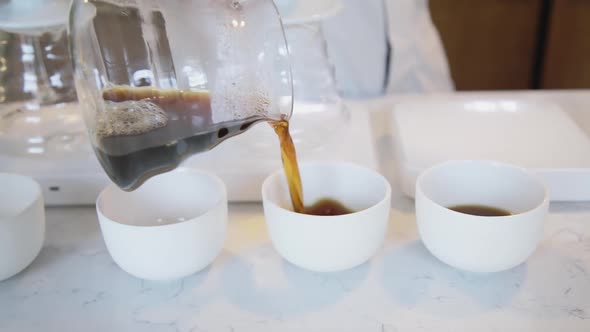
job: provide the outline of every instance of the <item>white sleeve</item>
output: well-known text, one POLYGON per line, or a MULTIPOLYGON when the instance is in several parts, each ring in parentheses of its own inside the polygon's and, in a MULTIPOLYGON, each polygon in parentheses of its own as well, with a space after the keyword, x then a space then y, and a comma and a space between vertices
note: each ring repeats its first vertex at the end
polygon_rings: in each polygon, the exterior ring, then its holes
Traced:
POLYGON ((366 98, 384 94, 386 76, 387 56, 387 42, 384 4, 382 0, 342 0, 343 9, 333 17, 325 20, 323 26, 327 44, 329 57, 335 68, 335 75, 338 89, 343 97, 354 98, 366 98))
POLYGON ((327 41, 329 57, 335 67, 335 74, 338 88, 343 97, 354 98, 364 98, 377 96, 386 93, 414 93, 452 91, 454 87, 444 49, 437 30, 432 22, 427 0, 341 0, 345 8, 332 18, 326 20, 323 25, 327 41), (387 65, 388 41, 391 46, 390 55, 390 66, 387 65))
POLYGON ((386 5, 389 41, 392 46, 391 58, 393 62, 389 68, 389 77, 387 89, 387 93, 412 93, 453 91, 454 87, 444 49, 437 30, 432 22, 428 5, 428 0, 387 0, 386 5))

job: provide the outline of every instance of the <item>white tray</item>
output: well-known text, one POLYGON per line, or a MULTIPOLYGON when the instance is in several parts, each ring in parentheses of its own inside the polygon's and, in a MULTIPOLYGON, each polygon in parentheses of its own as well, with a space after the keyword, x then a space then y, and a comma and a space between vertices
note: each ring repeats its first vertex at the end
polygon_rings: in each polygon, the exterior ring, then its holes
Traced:
MULTIPOLYGON (((230 202, 256 202, 261 200, 260 188, 265 176, 282 167, 278 140, 269 125, 258 124, 246 133, 226 141, 211 151, 190 158, 182 166, 204 169, 218 175, 226 184, 230 202)), ((18 158, 0 153, 0 172, 11 172, 31 176, 41 183, 46 205, 51 206, 94 204, 99 192, 110 182, 96 159, 89 145, 65 159, 37 158, 18 158)), ((298 131, 294 136, 299 162, 318 161, 347 161, 356 163, 378 170, 377 158, 373 147, 373 140, 368 113, 361 111, 351 111, 326 135, 329 120, 334 120, 330 113, 323 112, 317 107, 306 106, 309 112, 321 111, 311 117, 294 116, 292 120, 293 132, 298 131)), ((302 113, 306 110, 298 109, 302 113)))
POLYGON ((560 107, 552 103, 522 99, 446 97, 441 99, 432 98, 422 101, 409 101, 396 104, 393 111, 394 126, 393 139, 402 191, 413 198, 415 181, 421 171, 439 162, 456 159, 483 159, 504 161, 524 167, 539 175, 546 183, 549 188, 552 201, 590 201, 590 138, 560 107))

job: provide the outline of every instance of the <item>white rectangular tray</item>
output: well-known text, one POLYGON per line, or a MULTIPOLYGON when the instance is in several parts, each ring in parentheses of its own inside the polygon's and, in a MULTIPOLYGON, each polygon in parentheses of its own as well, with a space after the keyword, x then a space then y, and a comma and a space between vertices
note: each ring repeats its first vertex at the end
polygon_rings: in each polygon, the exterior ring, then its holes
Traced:
POLYGON ((546 183, 549 188, 552 201, 590 201, 590 137, 558 106, 549 102, 512 98, 457 97, 447 96, 439 98, 432 98, 403 102, 394 105, 393 114, 394 128, 393 137, 399 176, 403 192, 407 195, 413 197, 416 178, 421 171, 435 164, 446 160, 463 159, 480 159, 497 160, 514 164, 526 168, 539 175, 546 183))

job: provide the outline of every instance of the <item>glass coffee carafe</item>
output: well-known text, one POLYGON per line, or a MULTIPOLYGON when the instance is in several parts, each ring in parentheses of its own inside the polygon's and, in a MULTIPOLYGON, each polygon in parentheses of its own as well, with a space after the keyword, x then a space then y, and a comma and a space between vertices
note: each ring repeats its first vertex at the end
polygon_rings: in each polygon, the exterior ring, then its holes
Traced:
POLYGON ((225 139, 242 133, 258 122, 288 120, 291 115, 293 100, 293 88, 287 48, 282 23, 272 0, 74 0, 70 12, 69 34, 71 54, 74 62, 76 89, 93 148, 102 166, 113 182, 125 190, 133 190, 152 176, 173 169, 189 156, 212 149, 225 139))
POLYGON ((0 156, 9 157, 13 160, 27 158, 39 160, 43 159, 56 161, 74 158, 88 152, 84 125, 78 114, 71 64, 67 44, 66 28, 69 0, 20 0, 18 1, 0 1, 0 156))

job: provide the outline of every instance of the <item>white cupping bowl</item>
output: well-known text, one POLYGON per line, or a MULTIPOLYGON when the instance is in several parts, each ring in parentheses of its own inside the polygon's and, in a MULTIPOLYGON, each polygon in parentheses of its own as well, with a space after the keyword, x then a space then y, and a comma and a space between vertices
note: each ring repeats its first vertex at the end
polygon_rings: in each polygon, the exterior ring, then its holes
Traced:
POLYGON ((534 251, 543 235, 544 219, 548 209, 549 197, 547 189, 537 178, 521 168, 507 164, 490 161, 450 161, 432 167, 421 174, 416 183, 416 215, 419 232, 424 245, 433 255, 449 265, 464 270, 474 272, 495 272, 509 269, 524 262, 534 251), (457 205, 474 205, 490 206, 510 211, 512 215, 494 217, 478 216, 456 212, 448 208, 457 205))
POLYGON ((0 281, 11 277, 23 270, 36 258, 42 247, 45 236, 45 225, 44 202, 41 189, 38 183, 28 177, 14 174, 0 173, 0 281))
POLYGON ((108 250, 113 259, 123 270, 136 277, 151 280, 171 280, 181 278, 202 270, 216 258, 222 249, 226 235, 228 211, 225 185, 218 177, 201 171, 190 169, 178 169, 151 178, 135 191, 129 192, 122 191, 114 184, 109 185, 98 197, 96 207, 102 233, 108 250))
POLYGON ((283 258, 295 265, 311 271, 328 272, 350 269, 369 260, 383 244, 389 220, 391 189, 387 180, 377 172, 370 169, 347 163, 301 163, 300 167, 305 205, 310 205, 322 198, 331 198, 339 201, 356 212, 350 214, 335 216, 318 216, 302 214, 293 212, 284 172, 280 170, 269 176, 263 183, 262 190, 264 213, 269 234, 274 247, 283 258))

